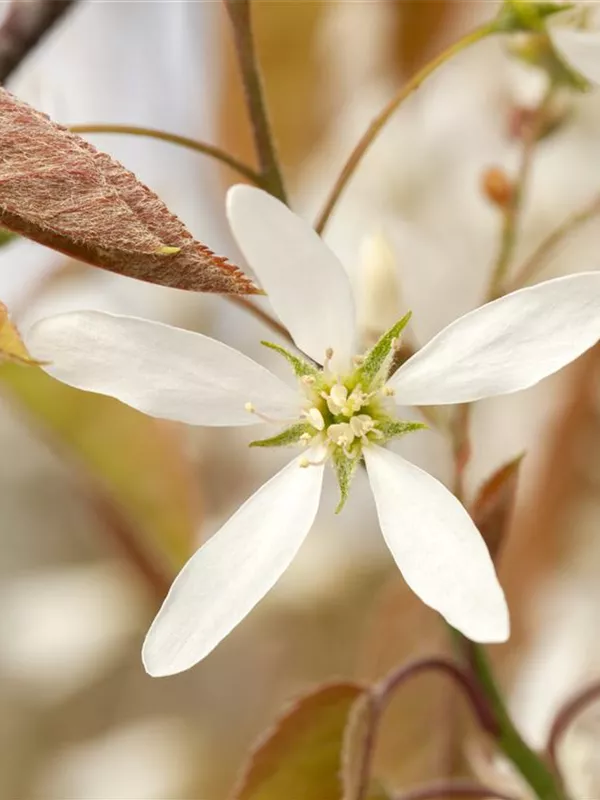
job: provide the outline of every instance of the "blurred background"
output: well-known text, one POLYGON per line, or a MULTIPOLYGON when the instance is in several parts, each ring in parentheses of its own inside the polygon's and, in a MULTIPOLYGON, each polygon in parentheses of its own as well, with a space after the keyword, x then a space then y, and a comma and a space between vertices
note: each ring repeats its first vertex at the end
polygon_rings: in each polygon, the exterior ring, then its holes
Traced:
MULTIPOLYGON (((229 797, 252 744, 292 698, 334 678, 375 680, 409 657, 449 649, 441 621, 409 593, 381 541, 369 495, 359 476, 342 517, 332 516, 337 488, 331 480, 322 513, 295 563, 276 588, 211 656, 187 674, 159 680, 146 677, 139 656, 142 638, 173 576, 186 559, 287 456, 274 452, 248 452, 248 432, 187 428, 150 419, 108 398, 77 393, 36 371, 2 363, 0 377, 0 797, 15 800, 224 800, 229 797)), ((514 174, 520 156, 519 121, 542 97, 544 75, 518 61, 501 40, 481 42, 446 65, 396 115, 358 169, 335 213, 325 237, 346 266, 357 290, 365 343, 410 308, 412 342, 423 343, 450 320, 481 302, 499 244, 501 217, 482 189, 483 176, 493 166, 514 174), (385 308, 373 301, 375 278, 384 286, 385 308)), ((518 724, 533 745, 542 745, 554 712, 573 691, 600 674, 600 536, 600 349, 527 393, 478 404, 473 415, 473 458, 466 477, 469 496, 500 466, 525 452, 512 526, 502 553, 501 571, 513 618, 514 634, 509 645, 491 649, 518 724)), ((226 16, 221 2, 89 2, 78 0, 9 78, 9 89, 62 124, 115 123, 154 127, 219 144, 252 162, 251 140, 226 16)), ((465 0, 337 1, 254 2, 256 35, 282 165, 296 209, 313 219, 353 145, 376 112, 410 75, 459 36, 494 13, 496 3, 465 0)), ((266 363, 261 325, 222 298, 188 294, 137 282, 74 262, 25 240, 0 248, 0 296, 22 331, 38 317, 70 308, 96 308, 158 319, 213 335, 266 363)), ((439 678, 425 678, 393 702, 376 754, 379 775, 397 788, 432 777, 488 771, 486 757, 474 744, 461 697, 439 678)), ((553 229, 600 194, 600 92, 559 97, 554 128, 537 147, 517 253, 520 266, 553 229)), ((223 195, 236 176, 199 154, 155 140, 96 134, 89 140, 121 161, 155 191, 202 242, 240 262, 224 218, 223 195)), ((565 743, 570 778, 579 798, 600 798, 599 721, 589 713, 565 743)), ((543 277, 600 268, 598 219, 593 219, 548 260, 543 277)), ((450 480, 452 465, 449 443, 434 431, 402 442, 402 452, 443 480, 450 480)))

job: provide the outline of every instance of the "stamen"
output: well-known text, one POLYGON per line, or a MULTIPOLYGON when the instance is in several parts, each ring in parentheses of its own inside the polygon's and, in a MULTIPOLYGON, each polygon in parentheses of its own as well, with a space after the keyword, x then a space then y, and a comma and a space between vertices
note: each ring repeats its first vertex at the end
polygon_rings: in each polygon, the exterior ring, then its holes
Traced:
POLYGON ((299 464, 300 468, 307 468, 310 466, 320 466, 325 463, 327 459, 327 454, 323 458, 317 461, 312 461, 305 457, 305 458, 300 459, 299 464))
POLYGON ((262 420, 268 423, 278 424, 292 424, 298 421, 297 418, 289 418, 279 419, 268 416, 258 411, 252 402, 246 402, 244 406, 246 411, 253 414, 262 420))
POLYGON ((301 382, 307 386, 311 386, 315 384, 316 380, 314 376, 310 375, 305 375, 301 377, 301 382))
POLYGON ((313 407, 308 410, 303 412, 303 413, 309 421, 314 428, 319 431, 323 430, 325 426, 325 422, 322 414, 318 408, 313 407))
POLYGON ((330 364, 334 354, 334 350, 330 347, 325 350, 325 359, 323 365, 323 372, 329 372, 330 364))
POLYGON ((381 390, 381 394, 386 397, 391 397, 395 395, 395 390, 392 388, 388 386, 384 386, 381 390))

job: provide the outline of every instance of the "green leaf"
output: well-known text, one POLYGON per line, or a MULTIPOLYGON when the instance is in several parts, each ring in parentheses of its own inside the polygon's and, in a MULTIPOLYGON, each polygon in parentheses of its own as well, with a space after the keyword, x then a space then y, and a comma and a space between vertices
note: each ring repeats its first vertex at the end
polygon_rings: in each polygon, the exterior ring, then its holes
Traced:
POLYGON ((302 358, 293 354, 283 347, 274 343, 266 341, 261 341, 261 345, 273 350, 284 357, 291 365, 297 377, 311 376, 316 378, 319 374, 319 369, 314 365, 302 358))
POLYGON ((350 457, 346 455, 341 447, 334 447, 332 455, 332 462, 336 475, 340 490, 340 500, 335 512, 337 514, 341 512, 347 500, 352 479, 361 460, 361 454, 360 449, 357 454, 350 457))
POLYGON ((385 419, 377 421, 377 429, 383 434, 385 441, 396 438, 415 431, 428 429, 428 426, 424 423, 408 421, 402 421, 391 419, 385 419))
POLYGON ((322 687, 296 702, 262 738, 251 755, 238 785, 231 796, 231 800, 339 800, 343 793, 341 777, 342 751, 349 716, 356 700, 364 694, 364 688, 358 684, 341 682, 322 687))
POLYGON ((16 327, 10 320, 7 308, 4 304, 0 303, 0 364, 5 361, 14 362, 23 365, 34 366, 39 365, 39 362, 31 358, 24 344, 16 327))
POLYGON ((366 355, 362 364, 355 374, 356 380, 356 384, 361 384, 364 390, 368 391, 374 381, 380 374, 385 366, 389 356, 396 341, 412 316, 412 312, 408 312, 405 316, 383 335, 370 351, 366 355))
POLYGON ((573 8, 573 4, 566 4, 558 2, 540 2, 529 0, 506 0, 494 22, 494 30, 500 33, 505 33, 529 31, 538 32, 545 30, 545 20, 551 16, 573 8))
POLYGON ((305 433, 309 433, 311 436, 315 434, 315 430, 309 423, 299 423, 288 428, 273 437, 261 440, 256 440, 250 443, 249 447, 277 447, 293 445, 299 442, 301 438, 305 433))
POLYGON ((0 391, 9 395, 31 419, 59 445, 62 452, 70 456, 87 484, 97 496, 107 498, 120 509, 137 535, 137 544, 168 578, 184 563, 192 550, 199 519, 200 504, 192 468, 185 454, 185 443, 176 426, 150 417, 106 396, 79 391, 53 379, 39 368, 25 369, 14 364, 0 365, 0 391))
POLYGON ((18 235, 9 230, 5 228, 0 228, 0 247, 4 247, 5 245, 9 244, 19 238, 18 235))

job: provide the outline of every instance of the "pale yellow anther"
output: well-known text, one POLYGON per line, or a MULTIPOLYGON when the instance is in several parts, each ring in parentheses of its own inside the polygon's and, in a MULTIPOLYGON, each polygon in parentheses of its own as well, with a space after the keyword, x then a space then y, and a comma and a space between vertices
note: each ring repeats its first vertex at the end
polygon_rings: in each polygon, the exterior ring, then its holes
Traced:
POLYGON ((244 407, 246 411, 250 413, 254 413, 256 409, 254 405, 250 402, 246 402, 244 407))
POLYGON ((305 414, 310 423, 316 430, 321 431, 325 428, 325 422, 322 414, 318 408, 312 406, 305 414))
POLYGON ((335 444, 344 448, 351 444, 355 437, 355 436, 349 423, 340 423, 338 424, 333 424, 328 428, 327 433, 328 438, 335 444))
POLYGON ((305 457, 301 459, 300 458, 299 465, 301 468, 306 468, 310 466, 310 462, 308 458, 305 457))
POLYGON ((308 386, 311 386, 315 384, 316 380, 314 376, 308 375, 304 375, 301 379, 302 383, 308 386))
POLYGON ((381 393, 383 396, 390 397, 395 395, 395 390, 389 386, 385 386, 381 389, 381 393))

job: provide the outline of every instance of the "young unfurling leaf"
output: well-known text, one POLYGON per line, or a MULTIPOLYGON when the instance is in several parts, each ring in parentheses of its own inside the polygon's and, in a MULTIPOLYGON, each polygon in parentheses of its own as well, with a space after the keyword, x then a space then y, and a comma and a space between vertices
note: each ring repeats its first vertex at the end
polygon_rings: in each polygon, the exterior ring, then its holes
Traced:
POLYGON ((153 283, 187 290, 251 295, 257 291, 248 277, 194 238, 179 219, 173 215, 159 198, 118 162, 4 90, 0 89, 0 225, 44 245, 96 266, 124 275, 153 283))

